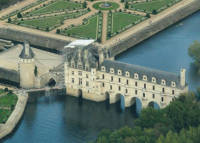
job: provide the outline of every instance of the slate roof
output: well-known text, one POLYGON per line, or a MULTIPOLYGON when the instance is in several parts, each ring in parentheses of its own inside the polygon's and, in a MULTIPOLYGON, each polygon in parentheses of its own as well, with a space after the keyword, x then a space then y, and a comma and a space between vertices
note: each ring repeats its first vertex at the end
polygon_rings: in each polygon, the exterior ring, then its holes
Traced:
POLYGON ((20 58, 25 59, 30 59, 34 58, 34 54, 28 42, 24 42, 22 51, 21 52, 19 56, 20 58))
MULTIPOLYGON (((158 70, 150 68, 148 68, 141 66, 129 64, 116 61, 106 60, 101 64, 100 68, 103 66, 106 68, 106 72, 109 73, 110 73, 110 68, 113 68, 116 75, 118 74, 118 70, 121 70, 122 72, 122 74, 124 77, 127 71, 130 73, 130 77, 132 78, 134 77, 134 73, 137 73, 139 76, 139 80, 142 80, 144 75, 148 76, 147 77, 148 82, 152 82, 152 77, 155 77, 156 79, 156 83, 160 84, 161 82, 161 80, 165 80, 167 86, 171 86, 171 83, 172 81, 176 83, 176 87, 181 88, 180 81, 180 76, 176 74, 168 72, 158 70)), ((102 69, 98 69, 100 70, 102 69)))
POLYGON ((66 48, 64 52, 65 61, 70 62, 72 61, 70 60, 74 60, 75 64, 76 65, 77 65, 79 58, 79 51, 81 51, 81 61, 83 65, 84 68, 86 62, 90 63, 89 64, 90 68, 96 68, 96 64, 98 61, 98 57, 99 59, 97 48, 93 47, 93 45, 89 45, 84 47, 80 46, 73 48, 66 48), (84 54, 85 50, 89 50, 88 51, 87 61, 85 60, 84 56, 85 56, 84 54))

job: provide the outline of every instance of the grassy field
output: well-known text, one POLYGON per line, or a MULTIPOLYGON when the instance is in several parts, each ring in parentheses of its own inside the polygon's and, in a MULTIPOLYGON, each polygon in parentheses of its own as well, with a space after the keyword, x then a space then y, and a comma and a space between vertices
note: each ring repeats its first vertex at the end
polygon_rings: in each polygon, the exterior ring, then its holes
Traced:
POLYGON ((159 9, 165 6, 166 6, 171 3, 175 3, 177 1, 181 1, 179 0, 153 0, 149 2, 144 2, 132 4, 131 7, 136 10, 144 11, 148 13, 152 13, 153 11, 154 10, 158 11, 159 9))
POLYGON ((137 21, 142 19, 144 17, 142 16, 136 15, 120 12, 115 12, 114 14, 113 12, 113 17, 112 17, 113 19, 112 24, 113 22, 112 27, 112 31, 110 32, 114 33, 119 31, 120 30, 121 30, 127 26, 137 21))
POLYGON ((72 37, 75 36, 83 38, 96 39, 97 31, 97 24, 98 16, 96 16, 98 15, 94 16, 88 19, 88 20, 87 24, 82 25, 74 27, 71 28, 65 31, 64 32, 65 35, 72 36, 72 37))
POLYGON ((41 14, 50 13, 58 11, 67 10, 72 10, 77 8, 81 8, 82 6, 82 4, 68 1, 66 0, 57 0, 57 1, 50 4, 44 7, 40 8, 37 10, 35 10, 29 13, 30 14, 36 15, 41 14))
MULTIPOLYGON (((16 95, 11 93, 9 93, 1 97, 0 98, 0 123, 5 123, 12 112, 12 111, 14 108, 17 102, 17 98, 18 99, 16 95)), ((3 94, 6 92, 1 92, 1 94, 3 94)))

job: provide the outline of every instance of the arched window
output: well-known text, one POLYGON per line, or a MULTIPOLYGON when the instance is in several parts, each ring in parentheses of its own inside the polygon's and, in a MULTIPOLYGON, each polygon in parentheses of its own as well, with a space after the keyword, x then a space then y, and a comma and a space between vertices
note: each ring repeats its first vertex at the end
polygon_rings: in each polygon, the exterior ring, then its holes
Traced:
POLYGON ((118 70, 118 75, 122 75, 122 71, 120 70, 118 70))
POLYGON ((139 77, 137 73, 135 73, 134 76, 135 79, 138 79, 139 77))
POLYGON ((166 85, 166 81, 165 80, 161 80, 161 84, 164 85, 166 85))
POLYGON ((156 83, 156 78, 154 77, 152 77, 152 82, 155 83, 156 83))
POLYGON ((146 81, 147 81, 147 76, 145 75, 143 75, 143 80, 146 81))
POLYGON ((130 73, 128 72, 126 72, 126 77, 130 77, 130 73))

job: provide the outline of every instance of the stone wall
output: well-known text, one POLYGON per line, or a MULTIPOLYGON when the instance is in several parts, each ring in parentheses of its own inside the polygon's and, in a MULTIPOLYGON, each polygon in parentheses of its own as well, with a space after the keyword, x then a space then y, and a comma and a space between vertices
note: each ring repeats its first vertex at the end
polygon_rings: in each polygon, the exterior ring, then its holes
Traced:
POLYGON ((18 86, 20 81, 19 77, 19 73, 17 71, 11 70, 0 68, 0 82, 4 84, 10 84, 16 86, 18 86))
POLYGON ((11 40, 13 41, 24 42, 25 40, 29 41, 31 45, 36 46, 43 47, 48 49, 48 51, 58 51, 62 50, 64 46, 70 43, 71 42, 66 40, 55 38, 49 37, 38 34, 34 34, 30 32, 28 32, 17 30, 10 28, 6 28, 2 27, 4 28, 0 28, 0 38, 5 39, 11 40))
POLYGON ((144 28, 136 33, 133 34, 135 35, 131 35, 124 40, 120 41, 121 42, 116 44, 111 47, 110 46, 111 56, 113 57, 121 53, 131 47, 149 38, 153 35, 161 31, 170 26, 183 19, 192 14, 200 9, 200 2, 199 0, 195 0, 187 5, 186 5, 179 9, 178 9, 172 13, 156 22, 152 22, 149 26, 144 28))

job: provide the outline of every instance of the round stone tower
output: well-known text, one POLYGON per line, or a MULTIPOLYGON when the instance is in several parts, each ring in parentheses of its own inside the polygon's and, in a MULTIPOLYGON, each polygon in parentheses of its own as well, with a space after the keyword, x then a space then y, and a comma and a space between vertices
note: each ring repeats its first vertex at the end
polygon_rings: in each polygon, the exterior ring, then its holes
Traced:
POLYGON ((32 88, 34 87, 35 79, 35 75, 34 70, 35 72, 35 67, 34 54, 28 42, 24 42, 23 48, 20 55, 19 56, 20 60, 19 61, 19 65, 20 81, 20 87, 28 89, 28 88, 32 88))

